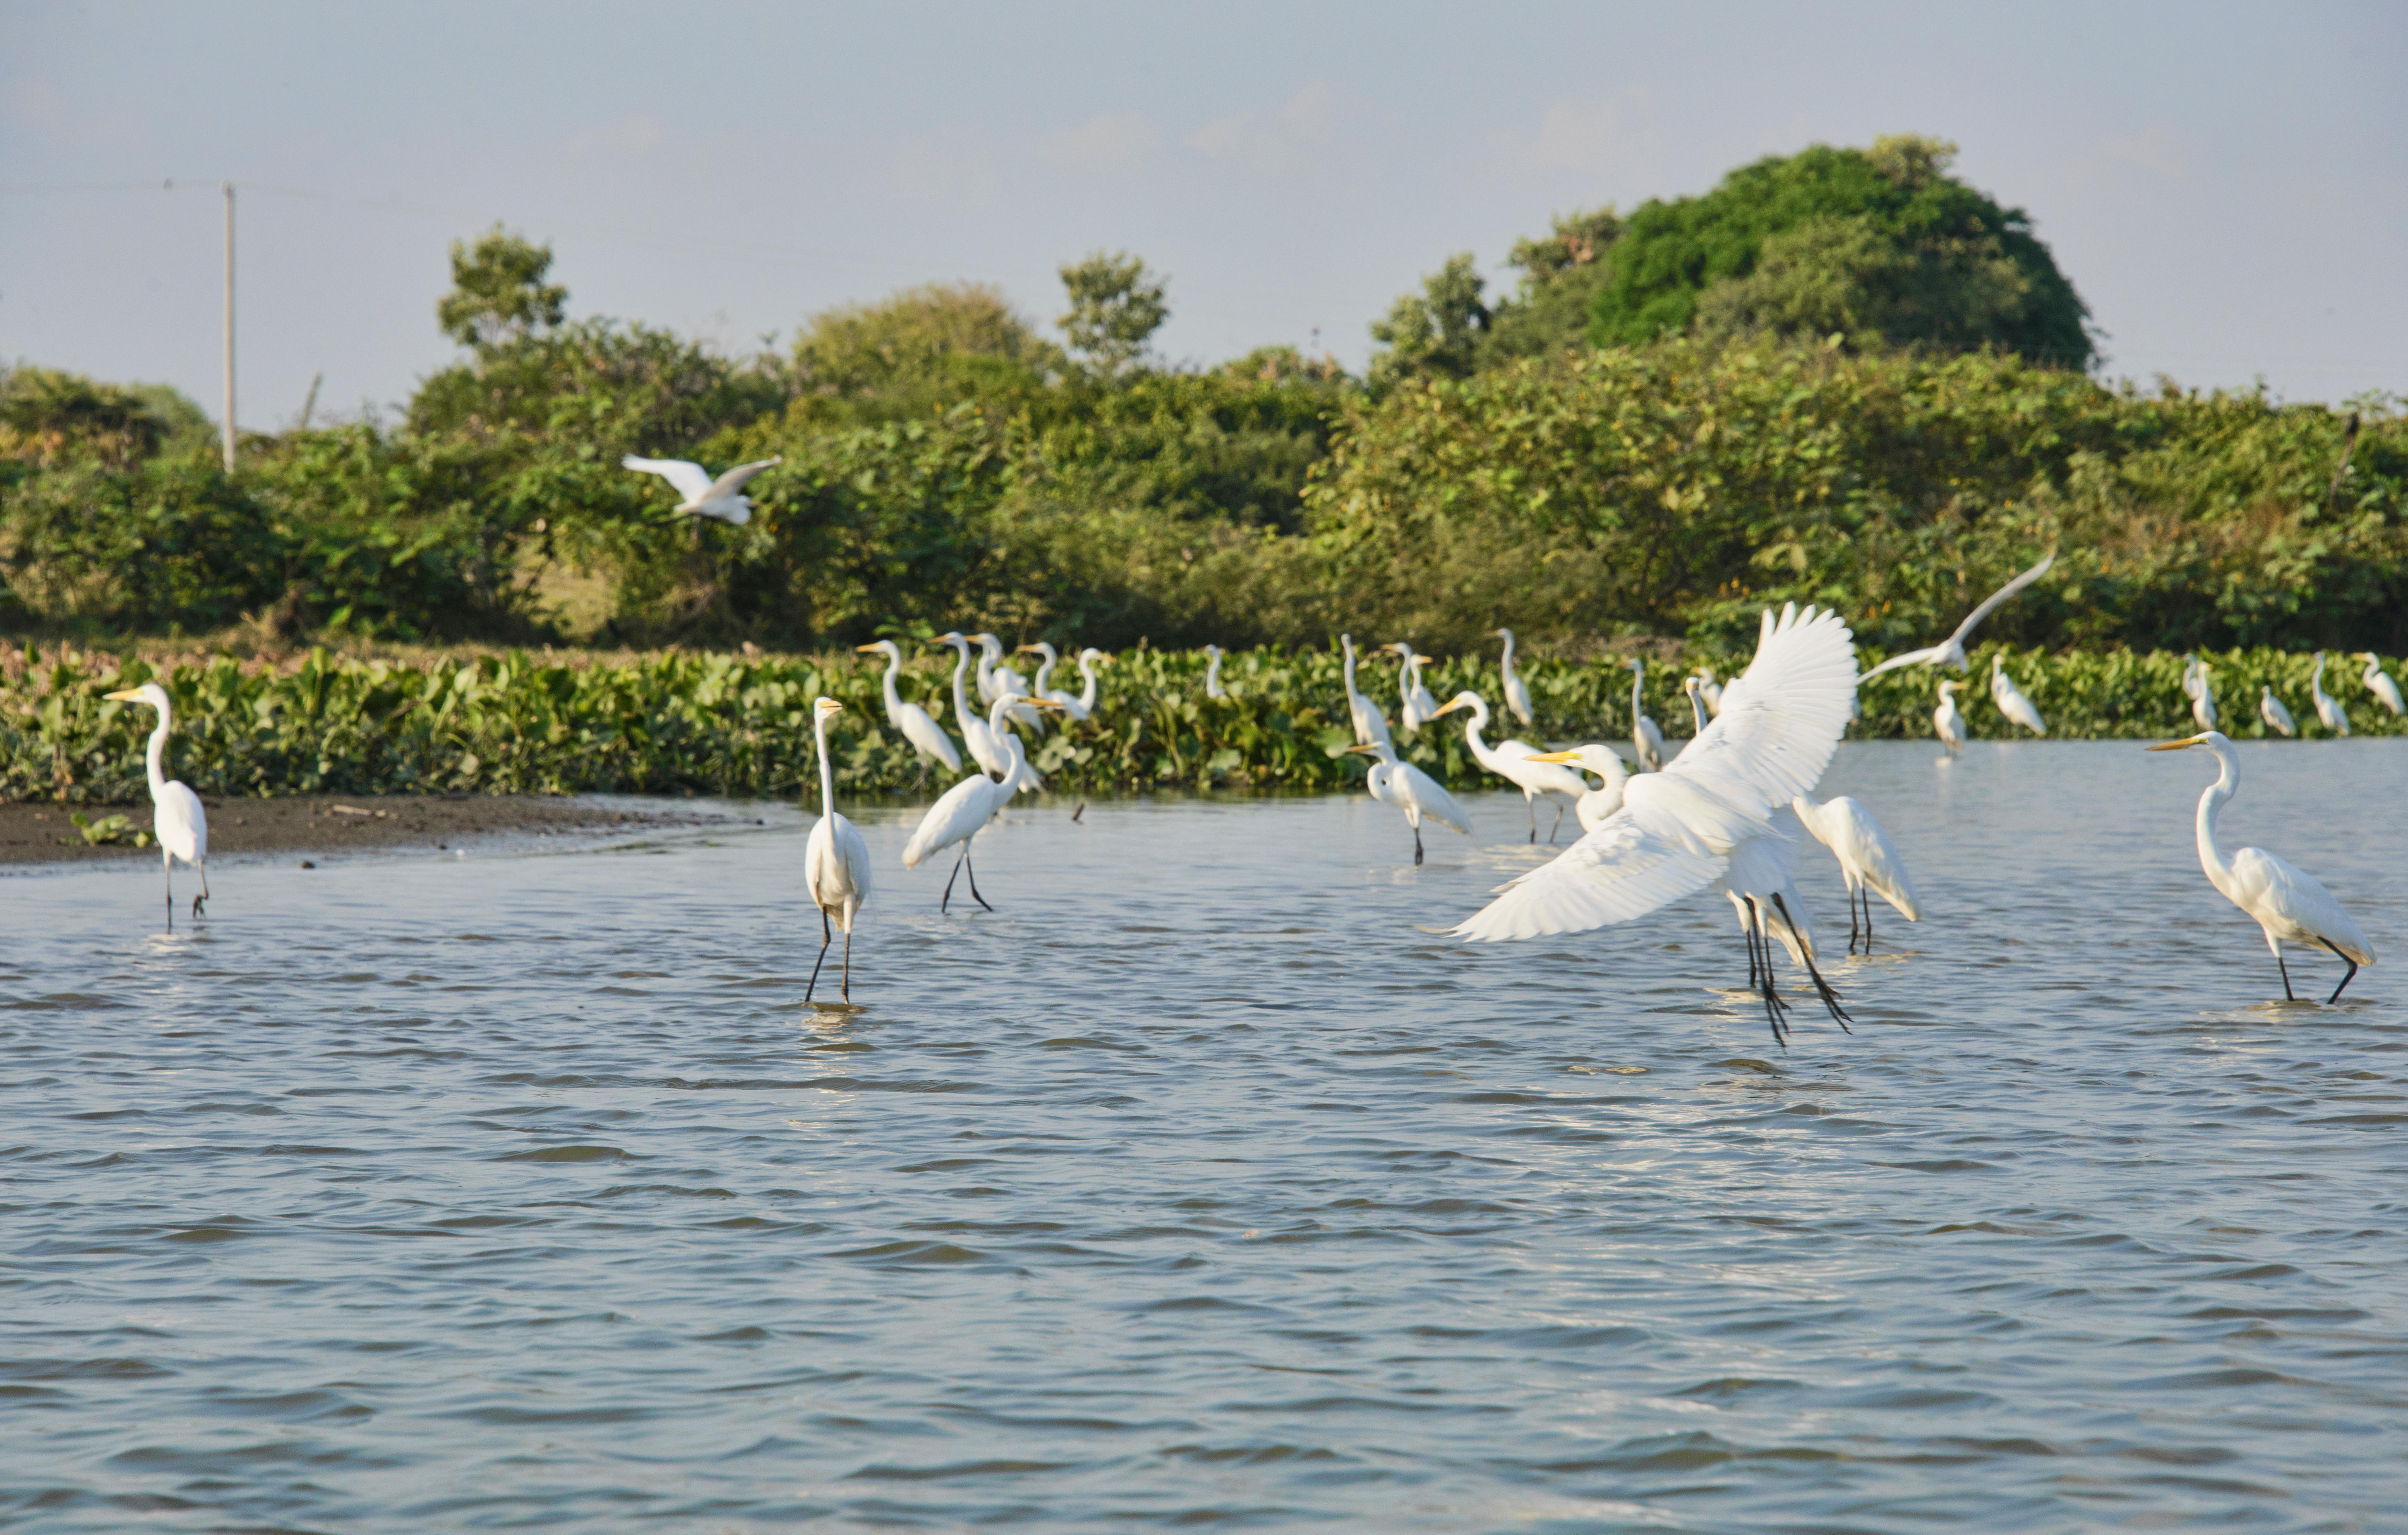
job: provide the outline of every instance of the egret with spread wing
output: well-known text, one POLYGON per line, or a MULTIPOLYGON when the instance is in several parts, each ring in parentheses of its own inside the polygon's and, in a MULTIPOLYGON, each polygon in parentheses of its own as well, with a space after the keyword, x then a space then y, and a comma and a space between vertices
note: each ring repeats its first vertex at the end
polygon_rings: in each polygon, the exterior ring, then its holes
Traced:
POLYGON ((624 468, 657 474, 667 480, 683 498, 670 515, 699 515, 717 519, 739 527, 751 520, 752 501, 739 492, 753 477, 782 461, 780 457, 737 466, 713 479, 700 465, 689 461, 648 458, 629 454, 621 460, 624 468))
POLYGON ((142 703, 155 710, 158 721, 146 744, 147 782, 154 804, 153 833, 161 848, 168 927, 173 928, 172 863, 178 857, 200 873, 203 889, 191 904, 194 917, 204 916, 208 892, 206 864, 208 835, 206 813, 198 796, 183 782, 164 777, 164 752, 173 725, 170 695, 157 682, 146 682, 136 688, 105 694, 108 701, 142 703))
POLYGON ((1968 667, 1964 642, 1981 621, 2010 598, 2041 578, 2052 566, 2057 552, 2054 549, 2037 564, 1991 595, 1968 616, 1950 638, 1940 644, 1891 657, 1866 672, 1859 682, 1891 670, 1915 665, 1945 665, 1962 673, 1968 667))

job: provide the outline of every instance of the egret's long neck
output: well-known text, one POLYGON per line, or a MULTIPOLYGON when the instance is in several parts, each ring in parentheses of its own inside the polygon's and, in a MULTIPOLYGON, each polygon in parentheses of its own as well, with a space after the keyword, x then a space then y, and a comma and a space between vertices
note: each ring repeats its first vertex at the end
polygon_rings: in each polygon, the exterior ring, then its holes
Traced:
POLYGON ((1633 686, 1632 700, 1634 723, 1643 714, 1643 667, 1634 665, 1633 669, 1633 686))
POLYGON ((882 683, 885 705, 891 719, 900 715, 902 704, 897 687, 897 678, 902 662, 899 647, 890 653, 889 664, 883 675, 882 683))
POLYGON ((1468 706, 1469 710, 1465 723, 1465 733, 1468 745, 1478 761, 1484 767, 1489 766, 1495 753, 1484 741, 1483 734, 1491 716, 1484 702, 1476 701, 1468 706))
POLYGON ((1083 683, 1081 704, 1082 709, 1092 711, 1096 700, 1098 681, 1093 668, 1092 660, 1082 655, 1079 663, 1083 683))
POLYGON ((2218 815, 2224 803, 2230 799, 2238 788, 2238 761, 2229 749, 2217 749, 2214 753, 2220 766, 2219 778, 2203 792, 2198 806, 2196 821, 2198 849, 2202 868, 2214 884, 2229 893, 2233 878, 2232 865, 2218 844, 2216 831, 2218 815))
POLYGON ((1007 694, 996 703, 990 713, 989 725, 996 749, 1004 757, 1005 765, 1000 780, 1009 786, 1018 777, 1025 757, 1025 748, 1011 726, 1008 700, 1013 696, 1007 694))
POLYGON ((1051 673, 1058 663, 1058 657, 1052 651, 1039 651, 1040 661, 1032 684, 1033 691, 1039 696, 1044 696, 1051 673))
POLYGON ((164 705, 160 708, 158 724, 148 739, 146 759, 148 783, 155 800, 167 782, 164 770, 164 752, 171 728, 172 720, 169 709, 164 705))
POLYGON ((1345 689, 1351 698, 1356 695, 1357 691, 1355 683, 1355 656, 1350 642, 1344 649, 1343 676, 1345 689))
POLYGON ((1209 694, 1218 685, 1218 674, 1223 657, 1216 653, 1209 658, 1206 687, 1209 694))
POLYGON ((1700 689, 1690 689, 1687 695, 1693 710, 1694 729, 1696 734, 1702 735, 1708 725, 1708 718, 1700 689))
POLYGON ((1514 642, 1511 630, 1502 632, 1503 649, 1500 664, 1500 674, 1509 680, 1512 675, 1514 642))
POLYGON ((825 715, 815 717, 814 731, 823 792, 823 812, 824 817, 832 817, 835 812, 833 801, 833 779, 825 731, 825 715))
POLYGON ((957 644, 957 665, 953 676, 953 689, 956 721, 964 721, 976 718, 966 702, 965 675, 969 663, 969 653, 967 644, 957 644))
POLYGON ((992 685, 994 670, 998 659, 998 652, 989 649, 982 645, 978 664, 978 676, 981 688, 983 692, 992 685))

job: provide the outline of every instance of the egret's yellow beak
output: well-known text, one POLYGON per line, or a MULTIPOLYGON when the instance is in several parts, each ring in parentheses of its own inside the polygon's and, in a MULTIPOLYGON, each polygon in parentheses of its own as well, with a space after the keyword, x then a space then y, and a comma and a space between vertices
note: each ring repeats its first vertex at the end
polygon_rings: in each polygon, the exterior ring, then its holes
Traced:
POLYGON ((2150 745, 2145 750, 2153 752, 2186 749, 2196 745, 2204 739, 2202 735, 2186 739, 2150 745))
POLYGON ((1450 713, 1464 706, 1460 700, 1452 700, 1436 710, 1429 718, 1433 719, 1450 713))
POLYGON ((1015 653, 1033 653, 1039 652, 1039 647, 1032 644, 1024 644, 1016 647, 1015 653))
POLYGON ((111 701, 138 701, 138 693, 134 690, 122 690, 105 694, 105 699, 111 701))
POLYGON ((1378 748, 1375 744, 1366 743, 1345 748, 1341 754, 1372 753, 1378 752, 1378 748))
POLYGON ((882 650, 883 642, 859 645, 855 647, 857 653, 867 653, 882 650))
POLYGON ((1574 764, 1580 760, 1580 753, 1575 751, 1567 751, 1543 753, 1535 753, 1521 759, 1526 762, 1562 764, 1574 764))

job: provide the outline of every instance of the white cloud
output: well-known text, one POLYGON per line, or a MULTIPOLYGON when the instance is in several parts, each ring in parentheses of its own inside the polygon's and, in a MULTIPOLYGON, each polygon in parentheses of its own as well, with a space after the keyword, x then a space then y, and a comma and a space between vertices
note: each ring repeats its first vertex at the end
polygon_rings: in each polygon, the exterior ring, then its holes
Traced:
POLYGON ((1039 143, 1039 156, 1051 164, 1075 169, 1102 170, 1127 168, 1141 163, 1160 143, 1159 135, 1140 114, 1125 113, 1098 115, 1075 128, 1050 136, 1039 143))
POLYGON ((1307 170, 1326 159, 1335 143, 1339 114, 1336 92, 1327 82, 1316 81, 1302 88, 1268 117, 1248 110, 1215 119, 1182 137, 1181 141, 1214 159, 1244 163, 1261 174, 1279 176, 1307 170))
POLYGON ((2163 122, 2153 124, 2136 136, 2106 137, 2101 143, 2101 151, 2111 158, 2121 160, 2158 175, 2177 179, 2186 178, 2191 168, 2190 145, 2163 122))
POLYGON ((1494 134, 1488 138, 1489 159, 1500 169, 1575 172, 1586 176, 1638 173, 1652 164, 1662 144, 1647 91, 1636 87, 1615 96, 1584 101, 1559 98, 1547 107, 1531 135, 1494 134))
POLYGON ((572 135, 566 143, 565 150, 571 157, 632 155, 648 151, 659 144, 663 136, 661 121, 655 116, 641 114, 622 119, 615 122, 572 135))

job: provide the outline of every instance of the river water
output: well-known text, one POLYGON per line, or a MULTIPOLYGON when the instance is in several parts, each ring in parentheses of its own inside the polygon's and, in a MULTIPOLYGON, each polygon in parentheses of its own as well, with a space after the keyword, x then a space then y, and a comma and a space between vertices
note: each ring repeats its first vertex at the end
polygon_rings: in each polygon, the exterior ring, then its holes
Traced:
MULTIPOLYGON (((1846 746, 1825 784, 1872 805, 1910 859, 1929 911, 1914 928, 1881 908, 1880 954, 1828 966, 1858 1025, 1842 1036, 1803 992, 1785 1056, 1750 997, 1727 907, 1703 894, 1633 927, 1516 946, 1468 947, 1432 934, 1531 861, 1519 797, 1474 796, 1475 838, 1434 830, 1419 870, 1399 818, 1361 797, 1023 803, 983 839, 979 882, 999 911, 937 913, 943 868, 899 869, 909 811, 861 807, 880 881, 856 949, 853 1014, 799 1005, 819 937, 799 893, 804 814, 772 809, 762 830, 608 847, 226 864, 207 921, 161 936, 153 866, 12 876, 0 992, 0 1527, 44 1530, 751 1529, 1312 1526, 1408 1530, 2401 1528, 2408 1518, 2408 955, 2399 809, 2408 741, 2243 745, 2246 777, 2227 829, 2315 871, 2357 913, 2384 957, 2333 1007, 2286 1004, 2258 930, 2206 886, 2191 851, 2190 811, 2214 763, 2108 743, 1978 744, 1951 768, 1922 742, 1846 746)), ((1834 866, 1813 847, 1799 879, 1834 952, 1845 923, 1834 866)), ((2329 993, 2339 963, 2301 958, 2301 993, 2329 993)))

